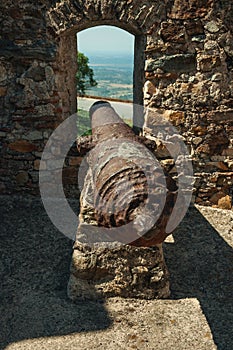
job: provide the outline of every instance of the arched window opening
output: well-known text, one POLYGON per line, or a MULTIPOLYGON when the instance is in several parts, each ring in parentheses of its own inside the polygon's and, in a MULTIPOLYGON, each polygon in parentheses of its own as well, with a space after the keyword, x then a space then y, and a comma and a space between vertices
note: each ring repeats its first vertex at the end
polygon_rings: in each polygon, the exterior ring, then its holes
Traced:
MULTIPOLYGON (((77 55, 81 53, 88 59, 88 65, 93 73, 92 77, 98 84, 91 84, 89 78, 85 87, 85 93, 81 94, 77 92, 77 98, 79 114, 79 135, 86 133, 89 125, 85 126, 84 124, 88 123, 87 112, 92 103, 99 99, 105 99, 110 101, 113 106, 125 121, 133 127, 136 133, 139 133, 142 128, 143 122, 143 116, 138 114, 136 105, 143 105, 144 64, 145 36, 136 34, 136 33, 131 34, 131 31, 124 30, 116 26, 106 25, 99 25, 85 29, 77 33, 77 55), (120 103, 121 112, 117 109, 120 103)), ((78 66, 78 73, 80 68, 78 66)))
MULTIPOLYGON (((105 99, 109 101, 121 116, 129 125, 133 126, 133 108, 132 104, 134 100, 134 60, 135 36, 127 31, 114 26, 106 25, 102 25, 83 30, 77 34, 77 41, 78 55, 84 54, 88 61, 89 68, 91 69, 91 78, 88 75, 85 88, 85 93, 83 94, 78 91, 79 127, 80 132, 88 133, 87 128, 88 121, 87 118, 87 111, 92 103, 99 99, 105 99), (97 84, 91 84, 91 79, 96 81, 97 84)), ((78 67, 78 73, 80 77, 79 71, 80 67, 78 67)))
POLYGON ((125 101, 133 101, 133 77, 134 55, 134 36, 128 32, 119 28, 105 25, 90 28, 82 31, 77 35, 78 47, 78 52, 83 53, 89 60, 89 65, 93 72, 97 85, 91 86, 90 82, 86 84, 85 95, 89 95, 94 96, 125 101))

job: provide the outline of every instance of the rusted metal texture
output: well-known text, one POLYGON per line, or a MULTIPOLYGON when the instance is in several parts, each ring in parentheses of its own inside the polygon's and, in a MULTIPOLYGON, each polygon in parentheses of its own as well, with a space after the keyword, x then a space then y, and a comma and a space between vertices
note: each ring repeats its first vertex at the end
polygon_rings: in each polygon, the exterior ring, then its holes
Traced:
POLYGON ((88 160, 91 171, 93 184, 93 195, 94 213, 98 226, 110 228, 115 227, 122 227, 124 234, 129 236, 129 244, 136 246, 153 246, 162 242, 167 235, 165 229, 176 199, 177 191, 177 187, 174 181, 161 167, 159 163, 148 148, 147 141, 135 135, 131 128, 122 120, 109 103, 99 101, 91 107, 90 114, 92 125, 92 141, 95 146, 90 153, 88 160), (145 141, 145 145, 141 144, 145 141))

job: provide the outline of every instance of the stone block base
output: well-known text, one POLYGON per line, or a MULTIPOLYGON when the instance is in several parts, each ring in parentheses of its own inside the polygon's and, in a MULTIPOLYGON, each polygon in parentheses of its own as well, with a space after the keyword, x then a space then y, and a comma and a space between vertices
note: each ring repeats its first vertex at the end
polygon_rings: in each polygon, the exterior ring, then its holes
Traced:
POLYGON ((170 296, 168 272, 164 259, 161 244, 150 248, 144 247, 135 247, 127 245, 116 245, 110 248, 102 247, 90 247, 76 241, 74 248, 72 260, 70 277, 68 285, 68 297, 74 301, 85 299, 92 299, 92 300, 116 296, 147 299, 166 298, 170 296))

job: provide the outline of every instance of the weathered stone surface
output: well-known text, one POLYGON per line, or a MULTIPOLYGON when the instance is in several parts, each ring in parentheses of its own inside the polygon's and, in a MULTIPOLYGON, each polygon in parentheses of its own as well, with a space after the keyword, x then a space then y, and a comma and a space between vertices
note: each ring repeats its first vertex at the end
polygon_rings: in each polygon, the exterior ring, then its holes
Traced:
POLYGON ((207 169, 209 168, 213 169, 217 168, 221 170, 226 171, 228 170, 228 166, 225 163, 221 162, 208 162, 206 163, 207 169))
POLYGON ((232 201, 229 195, 228 195, 224 197, 223 197, 218 200, 218 207, 222 209, 231 209, 232 205, 232 201))
POLYGON ((146 63, 145 70, 149 72, 154 71, 159 68, 160 69, 161 69, 165 72, 177 72, 181 73, 193 71, 196 69, 196 60, 194 55, 190 54, 181 55, 177 54, 178 55, 164 56, 155 60, 150 60, 146 61, 146 63))
POLYGON ((233 148, 227 148, 223 150, 222 155, 225 156, 233 157, 233 148))
MULTIPOLYGON (((229 110, 227 110, 210 112, 207 115, 207 120, 211 122, 211 121, 218 122, 224 122, 226 123, 233 120, 233 110, 231 109, 229 110)), ((229 124, 231 124, 230 122, 229 124)))
POLYGON ((205 28, 205 30, 206 28, 208 32, 212 33, 216 33, 220 30, 221 26, 221 23, 219 23, 216 21, 212 20, 212 21, 206 23, 205 28))
POLYGON ((28 133, 25 135, 25 139, 30 141, 41 140, 44 138, 43 133, 40 131, 34 130, 36 131, 32 131, 28 133))
POLYGON ((115 296, 141 298, 145 299, 166 298, 170 295, 169 289, 168 272, 165 264, 161 245, 152 248, 132 247, 127 245, 109 249, 103 248, 99 248, 91 249, 77 242, 74 248, 71 266, 71 274, 68 286, 68 295, 72 300, 89 299, 96 299, 115 296))
POLYGON ((28 173, 26 172, 21 172, 17 174, 16 178, 16 182, 20 185, 24 185, 28 182, 29 178, 28 173))
POLYGON ((67 167, 63 169, 62 175, 63 183, 66 184, 72 184, 77 185, 78 177, 78 171, 77 167, 67 167))
POLYGON ((184 26, 176 23, 162 22, 161 24, 161 28, 160 33, 161 37, 164 41, 180 43, 184 43, 185 41, 185 35, 184 26))
POLYGON ((46 170, 46 163, 43 161, 39 159, 36 159, 34 162, 34 170, 40 170, 38 169, 45 170, 46 170))
POLYGON ((6 67, 2 64, 0 62, 0 82, 2 83, 6 81, 8 77, 7 72, 7 71, 6 67))
POLYGON ((225 198, 225 193, 221 191, 220 191, 216 193, 211 196, 210 201, 212 203, 216 205, 217 204, 218 204, 219 199, 223 198, 224 196, 225 198))
POLYGON ((10 149, 19 152, 31 152, 37 149, 36 145, 28 141, 24 140, 19 140, 9 144, 8 147, 10 149))
POLYGON ((193 144, 198 145, 201 143, 203 139, 200 137, 194 137, 192 140, 193 144))
POLYGON ((173 125, 177 126, 184 123, 185 121, 185 113, 182 111, 178 111, 166 110, 165 112, 164 110, 163 117, 164 117, 170 121, 171 121, 173 125))
POLYGON ((192 21, 185 21, 184 23, 186 31, 188 35, 193 36, 202 35, 204 32, 204 27, 200 19, 196 19, 192 21))
POLYGON ((5 87, 0 87, 0 97, 6 96, 7 92, 7 88, 5 87))
MULTIPOLYGON (((14 181, 16 169, 32 169, 35 150, 42 153, 46 140, 61 121, 76 112, 76 95, 75 76, 77 68, 76 59, 76 33, 86 28, 90 28, 96 25, 115 25, 128 31, 136 37, 135 65, 136 71, 140 65, 139 73, 135 74, 135 103, 142 103, 144 78, 143 74, 150 83, 145 83, 144 98, 146 106, 154 108, 182 113, 183 117, 172 120, 186 140, 194 158, 195 172, 207 174, 210 179, 212 171, 219 171, 224 174, 232 171, 232 131, 230 127, 232 120, 233 96, 233 49, 232 26, 233 4, 228 1, 219 2, 211 0, 169 0, 165 2, 149 0, 142 4, 140 0, 124 1, 96 0, 90 1, 60 0, 52 2, 47 0, 40 2, 20 1, 17 5, 11 0, 2 0, 0 5, 1 21, 0 38, 1 51, 0 64, 0 134, 4 139, 1 155, 1 159, 7 159, 8 163, 4 168, 1 180, 4 184, 1 188, 8 188, 8 193, 21 190, 30 193, 38 192, 38 182, 32 190, 30 181, 19 189, 14 181), (212 161, 211 157, 214 153, 224 156, 220 164, 206 165, 212 161), (33 160, 23 159, 19 152, 26 152, 33 160), (31 144, 17 144, 20 140, 26 140, 31 144), (220 133, 219 126, 223 128, 220 133)), ((81 153, 76 152, 68 156, 66 164, 72 167, 79 166, 81 153), (73 157, 69 164, 69 156, 73 157)), ((208 187, 211 194, 211 183, 201 176, 202 186, 208 187)), ((231 197, 230 186, 226 182, 224 190, 231 197)), ((165 157, 166 150, 161 148, 157 150, 165 157)), ((203 202, 209 202, 209 194, 203 202)), ((197 197, 200 189, 196 188, 197 197)), ((72 194, 68 188, 67 193, 72 194)))
POLYGON ((213 0, 191 0, 185 1, 179 0, 175 0, 171 11, 169 15, 169 17, 176 19, 188 19, 193 18, 204 17, 210 10, 213 4, 213 0))
POLYGON ((75 166, 80 165, 82 161, 82 157, 70 157, 69 160, 69 165, 71 166, 75 166))
POLYGON ((150 99, 151 95, 152 95, 156 92, 156 88, 154 84, 151 81, 147 80, 144 85, 144 98, 146 98, 146 94, 150 99))
POLYGON ((215 68, 221 65, 221 62, 219 57, 218 56, 204 55, 198 58, 198 69, 203 72, 207 72, 211 71, 215 68))

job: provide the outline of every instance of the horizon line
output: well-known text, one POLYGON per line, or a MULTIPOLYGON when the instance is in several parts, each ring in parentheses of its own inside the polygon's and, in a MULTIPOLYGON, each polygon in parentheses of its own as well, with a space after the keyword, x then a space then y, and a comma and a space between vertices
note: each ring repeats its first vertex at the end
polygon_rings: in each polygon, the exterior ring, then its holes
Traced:
POLYGON ((80 52, 86 54, 84 55, 88 54, 90 55, 97 54, 102 55, 100 54, 115 55, 125 55, 132 56, 134 55, 133 51, 131 54, 131 52, 121 51, 123 52, 117 51, 90 51, 84 50, 86 51, 81 51, 77 50, 77 52, 80 52))

